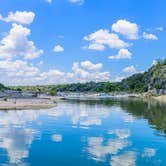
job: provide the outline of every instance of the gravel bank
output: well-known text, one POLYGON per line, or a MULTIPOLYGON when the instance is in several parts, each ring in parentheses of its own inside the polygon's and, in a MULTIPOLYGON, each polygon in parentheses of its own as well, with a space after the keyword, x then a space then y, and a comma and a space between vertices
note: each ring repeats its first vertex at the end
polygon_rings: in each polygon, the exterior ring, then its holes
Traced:
POLYGON ((53 100, 45 99, 37 99, 34 98, 30 99, 9 99, 6 101, 5 101, 2 99, 0 99, 0 110, 4 110, 19 109, 39 109, 50 108, 56 106, 56 104, 53 100))

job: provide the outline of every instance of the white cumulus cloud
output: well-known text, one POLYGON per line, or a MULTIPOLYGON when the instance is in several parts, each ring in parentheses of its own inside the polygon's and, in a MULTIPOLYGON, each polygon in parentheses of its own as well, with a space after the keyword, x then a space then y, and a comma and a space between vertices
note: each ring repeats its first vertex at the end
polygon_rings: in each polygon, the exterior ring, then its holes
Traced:
POLYGON ((73 63, 72 69, 73 71, 73 79, 77 82, 84 82, 93 81, 97 82, 108 81, 110 80, 110 72, 105 71, 101 71, 102 69, 102 65, 101 63, 95 64, 91 63, 93 62, 88 61, 85 61, 81 62, 77 62, 73 63))
POLYGON ((138 39, 138 34, 139 28, 137 24, 135 23, 133 23, 123 19, 122 19, 120 20, 119 20, 115 23, 112 25, 112 30, 123 35, 128 39, 133 39, 131 40, 135 39, 138 39))
POLYGON ((125 73, 129 74, 133 74, 137 72, 135 67, 132 65, 131 66, 125 67, 122 71, 125 73))
POLYGON ((5 73, 5 75, 12 78, 13 77, 23 77, 27 76, 25 77, 37 76, 38 72, 39 74, 39 69, 36 67, 29 65, 28 64, 26 61, 18 60, 14 61, 6 60, 4 61, 0 61, 0 71, 4 73, 5 73))
POLYGON ((0 15, 0 20, 7 22, 11 22, 25 24, 29 24, 33 22, 35 15, 35 13, 34 13, 30 11, 31 12, 23 11, 16 11, 15 13, 11 12, 9 13, 7 17, 2 17, 2 15, 0 15))
POLYGON ((10 60, 6 59, 8 60, 0 60, 0 72, 1 76, 0 78, 0 82, 6 85, 35 85, 56 84, 67 83, 86 82, 93 81, 97 82, 101 81, 109 81, 110 79, 110 72, 106 71, 102 71, 102 65, 101 63, 95 64, 89 61, 78 62, 74 62, 72 67, 72 71, 70 72, 64 72, 60 70, 53 68, 55 69, 50 69, 46 71, 41 71, 40 69, 40 65, 37 63, 36 65, 28 63, 27 61, 19 60, 10 60))
POLYGON ((39 49, 36 48, 33 41, 28 40, 28 36, 29 36, 31 32, 30 29, 27 28, 20 25, 14 23, 8 34, 0 41, 0 58, 10 59, 16 56, 23 56, 25 60, 26 59, 33 59, 39 57, 43 52, 43 50, 39 49))
POLYGON ((97 43, 93 43, 91 44, 87 47, 84 47, 89 49, 91 50, 95 50, 102 51, 105 49, 105 46, 101 44, 97 43))
POLYGON ((109 56, 109 59, 131 59, 132 53, 128 51, 130 50, 126 49, 120 49, 117 55, 111 56, 109 56))
POLYGON ((56 45, 53 49, 54 52, 63 52, 64 50, 64 48, 60 45, 56 45))
POLYGON ((102 63, 94 64, 90 61, 86 60, 88 61, 85 61, 81 62, 81 66, 85 68, 85 69, 94 70, 98 70, 102 69, 103 66, 102 63))
POLYGON ((111 48, 115 48, 118 49, 126 47, 127 47, 131 44, 125 42, 121 40, 117 34, 111 33, 107 30, 105 29, 101 29, 89 35, 84 37, 84 40, 91 42, 90 43, 88 47, 87 47, 88 49, 99 50, 104 50, 105 46, 107 46, 111 48))
POLYGON ((158 40, 158 37, 156 35, 152 34, 151 34, 144 32, 143 34, 143 38, 149 40, 158 40))

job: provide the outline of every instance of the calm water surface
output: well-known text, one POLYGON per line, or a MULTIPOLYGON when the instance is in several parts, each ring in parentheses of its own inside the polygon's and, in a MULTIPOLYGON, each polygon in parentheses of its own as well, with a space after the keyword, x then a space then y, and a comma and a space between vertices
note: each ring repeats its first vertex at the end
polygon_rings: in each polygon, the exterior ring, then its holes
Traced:
POLYGON ((158 104, 150 103, 139 101, 110 101, 105 100, 101 101, 84 101, 80 102, 76 101, 70 101, 59 102, 57 107, 50 109, 44 110, 0 111, 0 166, 132 166, 136 165, 141 166, 159 166, 157 165, 166 166, 166 106, 158 104))

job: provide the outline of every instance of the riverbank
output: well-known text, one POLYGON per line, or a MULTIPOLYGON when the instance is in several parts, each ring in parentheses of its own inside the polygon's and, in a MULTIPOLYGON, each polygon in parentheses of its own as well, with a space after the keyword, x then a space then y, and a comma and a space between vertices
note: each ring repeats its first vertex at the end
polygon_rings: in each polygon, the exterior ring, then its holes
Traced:
POLYGON ((56 102, 54 100, 46 99, 37 98, 33 98, 31 99, 11 99, 3 100, 5 99, 0 99, 0 110, 13 110, 18 109, 16 110, 27 109, 40 109, 51 108, 56 106, 56 102))
POLYGON ((137 94, 121 93, 75 93, 69 92, 71 93, 59 93, 59 94, 61 97, 62 98, 66 100, 74 99, 83 100, 93 100, 108 99, 112 99, 127 98, 136 98, 141 97, 141 94, 137 94))
POLYGON ((138 99, 153 100, 159 102, 166 103, 166 95, 155 97, 151 95, 145 94, 137 94, 119 93, 114 94, 98 93, 64 93, 58 96, 42 95, 40 95, 35 98, 7 98, 9 99, 1 98, 0 101, 0 110, 11 110, 30 109, 42 109, 55 107, 57 102, 60 100, 84 100, 93 100, 114 99, 118 100, 116 99, 138 99))
POLYGON ((153 97, 153 99, 154 99, 160 102, 166 103, 166 95, 160 95, 162 96, 153 97))
POLYGON ((118 100, 123 100, 127 99, 128 100, 133 99, 137 99, 149 101, 159 102, 166 103, 166 95, 161 95, 156 97, 151 94, 147 93, 64 93, 60 95, 64 96, 59 98, 65 100, 102 100, 106 99, 111 100, 113 99, 118 100))

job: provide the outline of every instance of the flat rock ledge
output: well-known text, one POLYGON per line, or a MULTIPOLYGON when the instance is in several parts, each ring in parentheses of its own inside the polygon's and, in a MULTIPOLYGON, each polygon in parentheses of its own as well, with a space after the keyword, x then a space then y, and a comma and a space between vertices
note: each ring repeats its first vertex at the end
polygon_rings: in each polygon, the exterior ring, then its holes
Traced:
POLYGON ((166 95, 160 95, 162 96, 154 97, 153 96, 154 99, 160 102, 166 103, 166 95))
POLYGON ((51 108, 56 106, 56 102, 52 100, 46 99, 39 99, 34 98, 30 99, 9 99, 6 101, 5 101, 2 99, 0 99, 0 110, 14 110, 31 109, 42 109, 51 108))

